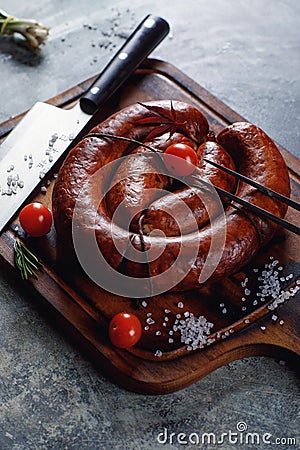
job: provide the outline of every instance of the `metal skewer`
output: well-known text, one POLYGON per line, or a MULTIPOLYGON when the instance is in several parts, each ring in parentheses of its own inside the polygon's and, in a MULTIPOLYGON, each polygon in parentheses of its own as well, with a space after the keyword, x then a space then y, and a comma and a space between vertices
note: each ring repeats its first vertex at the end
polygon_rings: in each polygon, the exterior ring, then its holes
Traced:
MULTIPOLYGON (((258 216, 272 221, 284 228, 300 236, 300 228, 293 224, 279 217, 274 215, 268 211, 260 207, 248 202, 237 196, 233 194, 198 177, 192 174, 192 178, 198 182, 205 185, 214 187, 217 192, 221 195, 230 199, 243 206, 249 210, 253 212, 258 216)), ((198 187, 197 185, 194 187, 198 187)))
POLYGON ((277 199, 281 201, 291 207, 299 211, 300 211, 300 204, 285 196, 259 183, 233 170, 219 164, 213 161, 203 158, 204 161, 214 166, 227 173, 232 175, 236 178, 241 180, 251 185, 269 196, 277 199))

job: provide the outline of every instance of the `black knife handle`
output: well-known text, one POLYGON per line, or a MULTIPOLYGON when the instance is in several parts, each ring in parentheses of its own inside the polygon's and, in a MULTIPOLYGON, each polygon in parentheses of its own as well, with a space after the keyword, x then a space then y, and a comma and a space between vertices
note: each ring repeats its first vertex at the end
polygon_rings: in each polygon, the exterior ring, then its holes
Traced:
POLYGON ((165 38, 169 31, 169 24, 162 18, 149 14, 144 19, 138 26, 117 53, 104 69, 90 88, 80 99, 80 106, 83 111, 89 114, 94 114, 102 105, 126 80, 133 72, 161 41, 165 38))

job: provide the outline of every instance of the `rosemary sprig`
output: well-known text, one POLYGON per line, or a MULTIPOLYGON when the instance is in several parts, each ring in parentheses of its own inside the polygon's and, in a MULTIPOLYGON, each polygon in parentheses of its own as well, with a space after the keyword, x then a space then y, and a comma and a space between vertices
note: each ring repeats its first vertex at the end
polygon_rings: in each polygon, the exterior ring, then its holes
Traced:
POLYGON ((49 28, 42 25, 33 19, 24 19, 15 17, 10 15, 1 9, 0 10, 0 35, 11 35, 14 33, 20 33, 26 40, 31 48, 37 50, 41 44, 45 42, 48 36, 49 32, 49 28))
POLYGON ((22 279, 27 280, 30 276, 34 276, 37 280, 38 276, 36 271, 41 270, 43 266, 38 258, 19 240, 17 238, 14 243, 14 258, 15 266, 17 267, 21 274, 22 279))

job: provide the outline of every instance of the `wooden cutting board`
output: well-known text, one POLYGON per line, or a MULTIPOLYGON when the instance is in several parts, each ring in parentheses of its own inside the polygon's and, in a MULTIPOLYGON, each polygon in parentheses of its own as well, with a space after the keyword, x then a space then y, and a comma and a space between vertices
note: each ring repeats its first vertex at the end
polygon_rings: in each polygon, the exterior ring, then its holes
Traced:
MULTIPOLYGON (((42 260, 45 269, 37 278, 24 283, 37 293, 37 297, 49 312, 53 313, 60 327, 67 332, 73 342, 81 348, 109 378, 127 389, 142 393, 163 394, 181 389, 198 380, 217 368, 239 358, 256 355, 269 355, 281 359, 287 359, 298 368, 300 359, 300 307, 299 303, 300 285, 300 237, 283 230, 257 256, 242 272, 201 289, 182 293, 168 293, 146 300, 147 304, 116 296, 102 290, 90 281, 76 262, 67 261, 53 229, 47 237, 38 239, 24 238, 27 244, 42 260), (116 349, 110 343, 107 336, 107 324, 114 313, 124 310, 132 311, 139 316, 143 326, 143 337, 138 346, 130 351, 116 349), (209 336, 203 333, 205 346, 194 351, 181 342, 176 326, 188 326, 188 319, 192 313, 196 319, 203 317, 213 325, 209 336), (274 278, 271 287, 267 288, 268 277, 266 271, 274 278), (282 301, 284 292, 288 292, 289 299, 282 301)), ((230 123, 244 119, 169 63, 149 59, 103 109, 91 126, 117 110, 137 101, 165 99, 182 100, 193 104, 204 112, 213 130, 217 132, 230 123)), ((0 236, 0 247, 1 263, 13 268, 13 242, 17 235, 15 227, 18 223, 17 216, 0 236)), ((280 146, 282 153, 290 170, 292 197, 300 201, 300 162, 280 146)), ((94 80, 90 79, 48 101, 63 108, 69 108, 94 80)), ((44 182, 46 193, 41 193, 40 186, 33 194, 31 200, 37 200, 51 206, 51 195, 58 164, 44 182)), ((0 125, 0 136, 2 140, 21 118, 23 114, 0 125)), ((298 223, 296 212, 289 209, 286 219, 298 223)))

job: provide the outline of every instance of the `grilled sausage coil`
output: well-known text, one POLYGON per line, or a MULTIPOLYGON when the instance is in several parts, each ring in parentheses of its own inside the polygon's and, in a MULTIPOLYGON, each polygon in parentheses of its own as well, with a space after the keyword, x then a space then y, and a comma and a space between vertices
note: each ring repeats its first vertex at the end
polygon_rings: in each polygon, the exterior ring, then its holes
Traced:
MULTIPOLYGON (((257 126, 244 122, 235 123, 222 130, 214 141, 207 137, 209 129, 206 118, 197 108, 183 102, 160 101, 132 105, 118 112, 97 126, 69 153, 60 170, 53 192, 53 216, 58 237, 68 248, 72 248, 72 219, 77 200, 80 196, 85 219, 82 227, 84 233, 95 235, 99 249, 107 262, 115 270, 122 268, 129 277, 155 276, 168 270, 175 263, 183 238, 186 249, 198 247, 197 256, 189 266, 183 279, 172 290, 185 290, 199 287, 199 278, 209 251, 212 237, 222 233, 223 224, 216 209, 215 219, 210 223, 207 212, 198 193, 198 188, 172 181, 164 171, 161 157, 148 159, 151 149, 133 144, 133 140, 149 145, 160 155, 173 142, 183 142, 193 147, 198 155, 197 176, 234 193, 245 200, 263 208, 280 217, 285 216, 286 206, 240 181, 237 187, 233 177, 209 165, 202 158, 208 158, 233 169, 284 195, 289 196, 290 190, 288 171, 282 157, 273 141, 257 126), (159 257, 145 264, 127 259, 124 264, 124 255, 119 250, 118 243, 124 249, 124 242, 130 241, 138 251, 161 246, 162 239, 165 246, 159 257), (153 129, 159 130, 158 122, 151 123, 153 105, 166 117, 175 117, 171 137, 165 133, 166 127, 161 127, 161 135, 153 137, 153 129), (91 181, 96 172, 123 157, 108 178, 97 180, 97 186, 91 181), (180 216, 180 206, 183 202, 192 213, 189 217, 183 216, 179 225, 167 211, 176 211, 176 217, 180 216), (110 185, 107 195, 98 202, 99 183, 104 186, 110 185), (120 218, 114 221, 114 215, 118 209, 120 218), (160 230, 164 236, 154 234, 154 230, 160 230), (129 227, 122 226, 123 217, 129 227), (121 140, 116 137, 124 137, 129 140, 121 140), (158 193, 162 188, 164 196, 158 193)), ((276 232, 279 226, 233 205, 225 207, 226 229, 226 240, 220 259, 210 279, 213 279, 236 272, 254 256, 262 245, 266 245, 276 232)))

